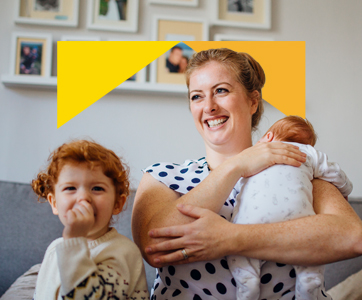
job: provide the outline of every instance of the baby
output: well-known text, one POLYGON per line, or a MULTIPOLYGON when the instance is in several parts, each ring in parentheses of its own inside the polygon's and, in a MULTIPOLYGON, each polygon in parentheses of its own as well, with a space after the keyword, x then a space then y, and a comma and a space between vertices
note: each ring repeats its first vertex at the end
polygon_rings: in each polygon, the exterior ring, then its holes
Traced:
POLYGON ((112 215, 116 215, 121 212, 129 192, 128 172, 114 152, 94 142, 83 140, 63 144, 49 156, 47 169, 38 174, 36 179, 32 181, 32 188, 38 196, 47 199, 54 214, 59 216, 60 221, 64 226, 63 237, 53 241, 47 249, 38 275, 34 299, 41 299, 45 300, 54 299, 149 299, 144 267, 140 251, 134 243, 109 226, 112 215))
MULTIPOLYGON (((234 209, 233 223, 242 224, 273 223, 314 215, 313 205, 312 186, 311 179, 318 178, 325 180, 335 185, 346 198, 352 192, 352 184, 337 164, 328 162, 326 154, 314 149, 317 137, 312 126, 308 121, 296 116, 290 116, 277 121, 258 142, 267 142, 278 141, 289 142, 298 146, 301 151, 307 154, 307 161, 298 168, 286 165, 275 165, 249 178, 242 178, 237 185, 240 192, 237 197, 236 205, 234 209)), ((264 262, 256 259, 233 255, 227 257, 229 266, 237 285, 237 299, 245 299, 256 300, 265 298, 259 282, 265 283, 260 278, 260 269, 264 262)), ((295 295, 296 299, 331 299, 324 291, 324 266, 309 267, 303 266, 294 266, 296 277, 295 295)))

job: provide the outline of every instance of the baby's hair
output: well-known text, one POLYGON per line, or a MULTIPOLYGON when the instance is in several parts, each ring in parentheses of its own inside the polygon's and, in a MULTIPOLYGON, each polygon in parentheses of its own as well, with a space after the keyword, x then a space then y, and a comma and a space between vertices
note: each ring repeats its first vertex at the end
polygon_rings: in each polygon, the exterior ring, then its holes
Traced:
POLYGON ((303 144, 308 144, 314 146, 317 140, 317 136, 312 125, 309 121, 298 116, 288 116, 273 124, 268 131, 273 132, 275 139, 288 142, 295 142, 303 144))
POLYGON ((50 154, 48 161, 48 165, 45 170, 41 171, 37 176, 37 178, 32 181, 31 185, 34 191, 38 196, 38 201, 41 197, 46 199, 49 193, 54 193, 55 184, 57 183, 58 177, 64 165, 69 164, 87 163, 91 170, 98 165, 102 168, 104 175, 112 179, 116 190, 116 195, 123 195, 128 196, 129 192, 128 167, 122 163, 121 159, 112 151, 92 141, 84 140, 76 140, 63 144, 50 154))

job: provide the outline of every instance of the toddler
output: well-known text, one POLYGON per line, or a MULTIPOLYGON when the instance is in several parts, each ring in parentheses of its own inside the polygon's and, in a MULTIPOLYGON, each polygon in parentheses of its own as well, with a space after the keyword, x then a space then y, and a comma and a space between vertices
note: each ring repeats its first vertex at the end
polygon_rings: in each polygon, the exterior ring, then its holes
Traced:
MULTIPOLYGON (((275 165, 249 178, 241 178, 237 185, 239 192, 234 210, 233 223, 242 224, 273 223, 314 215, 313 205, 312 186, 311 179, 318 178, 325 180, 335 185, 346 198, 352 192, 352 184, 337 164, 328 162, 326 154, 314 149, 317 137, 312 126, 308 121, 296 116, 290 116, 277 121, 258 142, 267 142, 278 141, 289 142, 298 146, 301 151, 307 154, 307 160, 298 168, 286 165, 275 165)), ((324 266, 293 266, 294 271, 291 267, 290 278, 279 278, 274 287, 273 291, 282 293, 283 299, 289 299, 285 294, 292 292, 293 286, 290 281, 296 276, 295 291, 295 299, 311 300, 318 299, 332 299, 324 292, 324 266), (288 290, 288 284, 292 289, 288 290)), ((227 257, 229 266, 237 285, 237 299, 246 299, 255 300, 267 298, 261 287, 271 282, 271 278, 260 278, 260 269, 264 261, 233 255, 227 257)), ((281 268, 286 268, 285 264, 276 264, 281 268)))
POLYGON ((135 244, 126 237, 121 235, 113 228, 109 227, 111 217, 120 213, 129 193, 128 173, 115 153, 94 142, 83 140, 79 140, 64 144, 54 151, 49 157, 49 163, 46 169, 38 174, 37 178, 32 181, 32 188, 38 196, 47 199, 52 208, 53 213, 58 216, 64 226, 63 237, 53 241, 47 249, 39 272, 34 296, 35 300, 64 299, 149 299, 143 261, 139 250, 135 244))

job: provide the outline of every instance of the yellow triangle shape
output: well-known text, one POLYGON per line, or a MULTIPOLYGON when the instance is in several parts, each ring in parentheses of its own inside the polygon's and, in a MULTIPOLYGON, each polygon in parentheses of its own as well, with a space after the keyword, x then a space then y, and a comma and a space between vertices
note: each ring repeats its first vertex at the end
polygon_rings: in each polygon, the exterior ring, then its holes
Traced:
POLYGON ((87 108, 133 75, 145 67, 178 43, 177 41, 58 41, 58 50, 57 105, 57 129, 87 108))
POLYGON ((306 95, 305 88, 305 41, 205 41, 187 41, 186 44, 197 52, 204 50, 215 48, 228 48, 238 52, 245 52, 251 55, 254 59, 260 63, 266 75, 266 83, 263 89, 263 99, 285 114, 286 115, 298 115, 305 118, 305 99, 306 95))

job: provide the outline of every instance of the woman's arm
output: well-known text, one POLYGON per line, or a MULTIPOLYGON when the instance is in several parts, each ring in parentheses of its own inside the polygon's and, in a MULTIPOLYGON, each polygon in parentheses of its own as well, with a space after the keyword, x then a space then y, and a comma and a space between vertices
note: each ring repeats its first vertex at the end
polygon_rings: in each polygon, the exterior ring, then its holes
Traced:
POLYGON ((204 260, 209 260, 232 254, 241 255, 271 261, 290 264, 311 265, 323 264, 358 256, 362 254, 362 222, 337 189, 332 185, 322 180, 313 180, 313 186, 314 208, 317 215, 279 223, 267 224, 243 225, 229 223, 217 215, 210 211, 191 206, 180 207, 180 211, 186 215, 193 217, 198 220, 188 225, 151 230, 150 235, 154 237, 172 237, 173 239, 149 247, 153 254, 163 251, 175 250, 169 254, 156 256, 153 257, 158 265, 176 264, 204 260), (185 261, 180 251, 174 249, 186 249, 190 259, 185 261))
POLYGON ((208 209, 214 212, 218 212, 229 195, 231 191, 240 177, 247 177, 255 174, 268 167, 277 163, 281 163, 298 166, 305 161, 305 154, 299 151, 298 147, 289 144, 279 143, 262 143, 249 148, 227 160, 210 173, 203 181, 188 193, 180 197, 180 195, 155 179, 149 174, 144 175, 137 190, 132 217, 132 230, 135 243, 139 246, 144 257, 149 264, 155 266, 154 258, 154 254, 145 252, 145 248, 156 241, 147 234, 149 230, 162 227, 175 225, 190 224, 194 219, 181 213, 177 208, 177 204, 189 204, 208 209))

